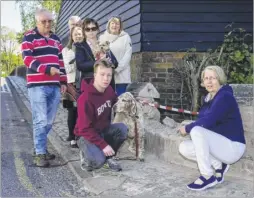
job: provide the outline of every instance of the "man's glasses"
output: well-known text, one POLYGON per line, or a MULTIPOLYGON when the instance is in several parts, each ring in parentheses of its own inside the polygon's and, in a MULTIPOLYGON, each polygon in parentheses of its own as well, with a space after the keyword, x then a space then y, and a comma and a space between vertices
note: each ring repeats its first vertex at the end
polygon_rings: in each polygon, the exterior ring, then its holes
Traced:
POLYGON ((54 20, 41 20, 43 21, 39 21, 44 25, 47 23, 51 24, 53 21, 54 20))
POLYGON ((97 27, 93 27, 91 28, 84 28, 84 29, 86 32, 95 31, 97 30, 97 27))

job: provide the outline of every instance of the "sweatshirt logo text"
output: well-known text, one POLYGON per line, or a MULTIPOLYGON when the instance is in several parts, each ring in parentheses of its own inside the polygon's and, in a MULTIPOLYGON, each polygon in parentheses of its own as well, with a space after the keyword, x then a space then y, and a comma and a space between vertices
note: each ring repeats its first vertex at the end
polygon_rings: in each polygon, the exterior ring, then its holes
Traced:
POLYGON ((111 108, 111 102, 112 101, 108 100, 97 109, 98 115, 98 116, 105 111, 103 110, 108 107, 111 108))

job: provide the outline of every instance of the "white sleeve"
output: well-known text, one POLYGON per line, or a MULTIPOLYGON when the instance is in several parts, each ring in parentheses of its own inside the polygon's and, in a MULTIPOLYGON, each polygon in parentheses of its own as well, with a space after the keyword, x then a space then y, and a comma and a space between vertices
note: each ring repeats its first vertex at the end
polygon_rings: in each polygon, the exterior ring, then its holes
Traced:
POLYGON ((66 72, 66 73, 70 73, 75 71, 75 65, 73 64, 69 64, 69 62, 75 58, 74 52, 71 50, 69 50, 65 47, 62 51, 64 65, 66 72))
POLYGON ((127 35, 123 46, 125 47, 125 51, 124 55, 120 61, 119 59, 118 66, 115 70, 115 72, 119 73, 120 72, 125 68, 129 66, 130 66, 130 64, 132 53, 132 46, 131 39, 129 35, 127 35))

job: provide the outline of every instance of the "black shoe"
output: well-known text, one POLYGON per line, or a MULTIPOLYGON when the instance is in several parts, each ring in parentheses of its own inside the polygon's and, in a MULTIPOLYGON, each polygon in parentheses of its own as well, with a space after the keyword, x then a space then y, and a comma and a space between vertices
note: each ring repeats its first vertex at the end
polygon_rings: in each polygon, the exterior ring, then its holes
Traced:
POLYGON ((122 169, 119 163, 113 159, 111 158, 110 158, 106 160, 106 164, 107 164, 109 168, 115 171, 122 171, 122 169))
POLYGON ((78 148, 77 142, 75 140, 71 140, 70 144, 71 148, 78 148))
POLYGON ((34 158, 34 162, 35 166, 42 167, 49 167, 50 163, 49 162, 46 158, 46 154, 37 154, 39 155, 35 155, 34 158))
POLYGON ((66 138, 66 141, 70 141, 74 139, 73 138, 69 136, 66 138))

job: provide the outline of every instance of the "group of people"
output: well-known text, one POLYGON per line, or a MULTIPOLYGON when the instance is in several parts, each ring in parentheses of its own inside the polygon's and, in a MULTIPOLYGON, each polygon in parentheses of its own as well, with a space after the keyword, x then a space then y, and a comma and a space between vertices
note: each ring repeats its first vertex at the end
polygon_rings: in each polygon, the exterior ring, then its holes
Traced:
POLYGON ((67 123, 69 131, 69 135, 67 139, 70 143, 71 147, 80 149, 81 163, 81 169, 91 170, 98 168, 105 164, 110 168, 117 171, 121 171, 121 166, 112 158, 127 136, 128 128, 122 123, 111 124, 111 111, 112 107, 116 101, 117 96, 125 92, 127 85, 131 82, 130 77, 130 63, 132 52, 132 48, 130 36, 123 29, 122 21, 120 17, 112 17, 108 22, 106 30, 98 39, 99 27, 97 21, 91 18, 87 18, 82 21, 79 16, 71 16, 68 22, 69 28, 69 40, 66 46, 63 47, 60 40, 51 30, 53 18, 51 13, 45 9, 38 9, 35 14, 35 18, 37 23, 36 28, 25 33, 22 45, 22 51, 24 62, 27 67, 27 82, 30 101, 32 109, 34 142, 34 162, 36 166, 43 167, 47 167, 51 164, 48 162, 56 157, 47 151, 47 136, 52 127, 62 93, 63 99, 63 107, 67 108, 68 112, 68 116, 67 123), (101 43, 108 43, 108 49, 102 50, 101 43), (75 95, 71 90, 74 90, 75 95))
MULTIPOLYGON (((53 18, 51 13, 44 9, 38 9, 35 15, 38 27, 25 33, 22 45, 22 51, 24 62, 27 67, 27 87, 32 111, 34 143, 34 164, 40 167, 46 167, 50 165, 48 161, 54 159, 55 155, 48 152, 47 147, 47 136, 52 126, 60 100, 61 94, 65 94, 67 90, 71 87, 78 91, 77 103, 72 99, 65 98, 63 104, 68 110, 68 120, 69 136, 67 140, 71 142, 71 146, 79 148, 82 169, 88 171, 100 168, 105 164, 113 170, 118 171, 122 170, 121 166, 113 157, 127 137, 128 127, 121 123, 111 124, 111 115, 112 107, 117 100, 117 96, 125 92, 127 85, 131 82, 130 75, 130 63, 132 51, 130 36, 123 29, 123 25, 120 17, 112 17, 108 22, 105 32, 98 38, 99 26, 95 19, 87 18, 83 21, 77 16, 70 17, 69 22, 70 35, 68 44, 63 48, 60 39, 50 30, 53 18), (109 42, 109 50, 103 53, 100 49, 100 43, 109 42)), ((203 71, 201 77, 202 84, 206 89, 208 93, 200 110, 197 120, 178 129, 183 136, 189 134, 192 139, 180 143, 179 152, 188 159, 197 161, 201 176, 186 187, 192 190, 203 190, 223 182, 225 173, 229 170, 229 165, 239 160, 242 156, 246 148, 242 121, 239 109, 231 87, 226 84, 226 77, 224 71, 218 66, 208 66, 203 71)))

